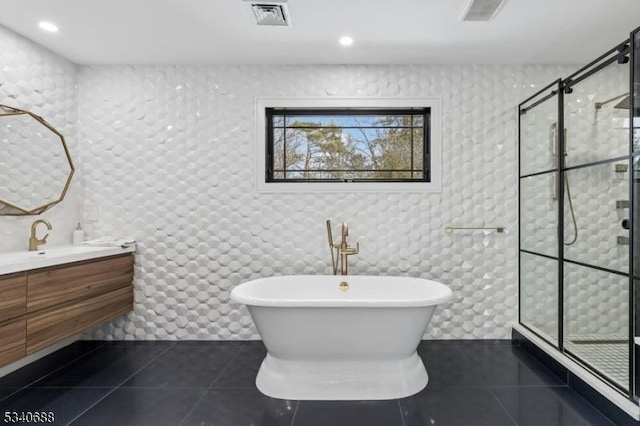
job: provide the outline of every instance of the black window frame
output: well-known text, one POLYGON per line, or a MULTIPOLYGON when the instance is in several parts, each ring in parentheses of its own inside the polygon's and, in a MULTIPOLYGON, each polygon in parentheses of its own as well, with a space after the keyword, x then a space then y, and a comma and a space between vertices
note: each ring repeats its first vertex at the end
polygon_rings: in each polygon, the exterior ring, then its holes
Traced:
MULTIPOLYGON (((317 182, 332 183, 371 182, 432 183, 431 174, 431 107, 411 107, 391 108, 387 107, 373 108, 303 108, 287 108, 265 107, 265 142, 266 146, 265 153, 265 183, 298 183, 307 182, 312 183, 317 182), (306 116, 332 115, 339 116, 378 115, 383 116, 400 115, 423 116, 423 136, 422 144, 423 150, 422 169, 413 169, 412 163, 411 170, 401 169, 392 169, 384 171, 407 172, 417 171, 422 174, 422 178, 350 178, 346 179, 330 178, 311 179, 307 178, 274 178, 275 169, 273 116, 294 116, 306 116)), ((341 171, 354 171, 356 170, 345 169, 341 171)), ((411 121, 413 129, 413 118, 411 121)), ((411 160, 413 164, 413 155, 411 160)))

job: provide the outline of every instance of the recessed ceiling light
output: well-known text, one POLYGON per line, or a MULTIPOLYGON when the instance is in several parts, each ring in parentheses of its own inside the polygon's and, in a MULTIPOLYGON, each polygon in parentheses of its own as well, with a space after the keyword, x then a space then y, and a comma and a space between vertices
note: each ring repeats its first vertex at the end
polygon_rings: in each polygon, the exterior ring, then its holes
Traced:
POLYGON ((41 29, 50 32, 58 32, 59 30, 59 28, 54 24, 49 22, 41 21, 38 25, 41 29))
POLYGON ((354 41, 353 38, 352 38, 348 36, 344 36, 339 39, 339 43, 343 46, 350 46, 352 45, 354 41))

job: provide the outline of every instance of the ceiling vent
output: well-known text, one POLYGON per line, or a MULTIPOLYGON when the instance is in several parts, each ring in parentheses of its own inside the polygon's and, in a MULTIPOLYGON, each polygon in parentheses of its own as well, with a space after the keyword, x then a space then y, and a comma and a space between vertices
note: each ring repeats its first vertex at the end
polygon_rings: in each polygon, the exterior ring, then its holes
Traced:
POLYGON ((493 19, 506 1, 507 0, 471 0, 462 16, 462 21, 488 21, 493 19))
POLYGON ((258 3, 252 2, 250 5, 257 25, 262 26, 290 26, 290 20, 287 7, 285 3, 258 3))

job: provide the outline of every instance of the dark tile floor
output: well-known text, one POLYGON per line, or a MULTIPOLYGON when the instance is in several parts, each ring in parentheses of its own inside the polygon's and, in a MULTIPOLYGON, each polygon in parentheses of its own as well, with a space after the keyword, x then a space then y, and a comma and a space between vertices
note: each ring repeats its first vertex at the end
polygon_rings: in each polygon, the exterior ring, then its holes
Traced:
POLYGON ((55 417, 54 425, 129 425, 152 426, 194 425, 237 426, 252 425, 275 426, 283 425, 308 426, 401 426, 430 425, 473 426, 528 425, 543 426, 566 425, 615 425, 578 395, 522 348, 507 341, 423 341, 418 349, 430 375, 430 382, 424 390, 412 397, 386 401, 290 401, 268 398, 256 390, 254 378, 265 351, 261 342, 80 342, 75 343, 0 379, 0 412, 6 424, 35 424, 6 422, 6 412, 51 412, 55 417))

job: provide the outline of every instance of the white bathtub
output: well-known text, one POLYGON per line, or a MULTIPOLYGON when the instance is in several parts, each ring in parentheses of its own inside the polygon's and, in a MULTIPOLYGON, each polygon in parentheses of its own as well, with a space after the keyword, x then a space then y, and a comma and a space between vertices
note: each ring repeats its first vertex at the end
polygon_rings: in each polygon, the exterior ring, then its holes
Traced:
POLYGON ((429 377, 416 349, 437 305, 451 300, 452 292, 448 287, 438 282, 418 278, 383 276, 277 276, 250 281, 237 286, 231 293, 231 301, 246 304, 268 351, 257 375, 256 384, 260 392, 275 398, 302 400, 351 400, 394 399, 415 394, 426 386, 429 377), (339 284, 344 281, 349 284, 348 290, 342 291, 339 284))

